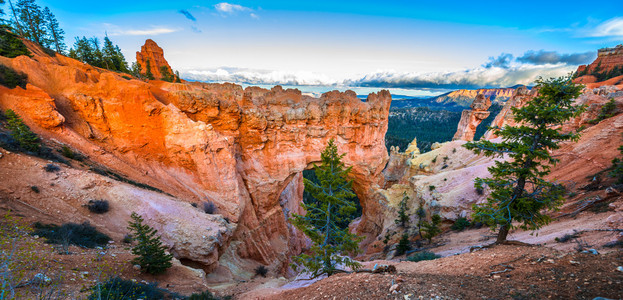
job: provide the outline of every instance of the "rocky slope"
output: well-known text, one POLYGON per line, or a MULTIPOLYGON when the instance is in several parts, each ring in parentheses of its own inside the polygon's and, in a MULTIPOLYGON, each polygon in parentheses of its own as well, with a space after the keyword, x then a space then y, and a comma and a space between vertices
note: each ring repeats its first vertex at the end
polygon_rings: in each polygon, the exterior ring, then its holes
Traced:
MULTIPOLYGON (((158 81, 145 82, 133 79, 124 79, 121 74, 99 69, 60 55, 51 58, 33 45, 27 44, 34 54, 32 58, 21 56, 11 59, 0 57, 0 63, 27 74, 29 83, 26 89, 0 87, 0 109, 15 109, 33 130, 45 138, 68 146, 97 163, 136 181, 153 186, 173 196, 167 203, 182 203, 189 207, 189 203, 213 202, 216 206, 218 216, 203 215, 210 233, 190 232, 194 239, 177 234, 179 229, 167 225, 192 226, 198 223, 179 210, 171 211, 153 203, 149 198, 139 198, 133 207, 153 207, 160 212, 148 220, 163 232, 178 239, 167 244, 178 258, 199 263, 208 271, 214 271, 226 278, 252 275, 246 271, 260 263, 279 273, 288 270, 289 256, 299 252, 305 240, 287 222, 288 216, 299 211, 302 192, 301 172, 320 160, 320 153, 330 139, 335 139, 340 152, 347 153, 343 161, 352 168, 355 189, 363 208, 363 214, 356 228, 358 232, 373 236, 378 234, 383 222, 379 204, 371 195, 378 186, 378 180, 387 160, 387 152, 383 143, 391 97, 388 91, 371 94, 364 103, 352 92, 329 92, 318 98, 304 96, 297 90, 246 88, 231 84, 173 83, 158 81)), ((44 200, 33 205, 47 205, 44 200)))

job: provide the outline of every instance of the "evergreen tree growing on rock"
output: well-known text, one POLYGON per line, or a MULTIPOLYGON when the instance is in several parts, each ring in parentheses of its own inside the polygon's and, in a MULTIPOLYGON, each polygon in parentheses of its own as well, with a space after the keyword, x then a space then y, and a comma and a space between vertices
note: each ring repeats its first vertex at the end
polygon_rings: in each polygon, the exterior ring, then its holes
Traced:
POLYGON ((536 230, 551 220, 544 212, 549 209, 555 209, 563 203, 564 189, 542 178, 550 173, 550 167, 558 161, 549 152, 559 148, 560 141, 575 141, 580 137, 576 132, 563 133, 560 128, 563 123, 583 112, 583 107, 573 105, 573 99, 579 96, 582 86, 572 83, 569 78, 561 77, 547 80, 539 79, 536 86, 540 94, 521 108, 512 108, 514 119, 519 125, 514 127, 493 128, 495 134, 502 138, 501 142, 482 141, 466 143, 464 146, 478 154, 493 157, 509 156, 510 161, 497 161, 489 170, 492 176, 488 178, 476 178, 476 187, 480 187, 484 184, 490 188, 491 192, 485 204, 474 206, 473 220, 482 222, 494 229, 499 227, 496 243, 505 243, 509 230, 515 227, 513 221, 519 222, 522 229, 536 230))
POLYGON ((157 230, 143 223, 143 218, 134 211, 131 215, 132 220, 127 228, 133 232, 134 240, 137 241, 137 245, 132 248, 132 253, 139 256, 132 260, 132 263, 141 266, 141 271, 155 275, 163 273, 172 266, 171 260, 173 256, 169 254, 166 254, 166 247, 163 246, 159 236, 156 236, 157 230))
POLYGON ((409 198, 406 194, 407 193, 403 193, 403 198, 399 204, 398 218, 395 221, 396 224, 401 226, 405 229, 409 220, 409 216, 407 213, 408 209, 407 204, 407 202, 409 198))
POLYGON ((348 228, 343 228, 338 225, 351 217, 356 210, 355 204, 349 199, 354 196, 352 189, 352 181, 347 178, 352 167, 346 168, 341 160, 345 154, 339 155, 334 141, 330 140, 327 147, 321 154, 322 163, 314 167, 316 176, 319 180, 319 184, 306 179, 304 183, 305 187, 316 201, 302 204, 307 213, 303 216, 295 214, 291 223, 311 239, 313 244, 308 253, 294 257, 294 261, 298 263, 311 273, 312 278, 324 274, 331 275, 341 271, 336 267, 341 264, 354 269, 359 268, 360 264, 346 256, 350 254, 354 255, 360 252, 358 245, 362 238, 348 232, 348 228))
POLYGON ((11 135, 19 145, 22 149, 33 152, 38 152, 41 147, 40 140, 38 136, 30 130, 30 129, 14 111, 9 109, 5 113, 7 121, 7 129, 11 130, 11 135))

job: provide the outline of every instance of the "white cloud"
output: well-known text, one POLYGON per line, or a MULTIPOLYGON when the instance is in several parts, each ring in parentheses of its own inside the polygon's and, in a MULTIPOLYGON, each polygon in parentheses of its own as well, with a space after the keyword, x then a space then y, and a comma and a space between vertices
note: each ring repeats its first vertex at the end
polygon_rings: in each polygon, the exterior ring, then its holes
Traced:
POLYGON ((160 27, 153 27, 149 29, 122 29, 117 26, 112 26, 110 32, 110 36, 134 36, 153 35, 157 35, 171 33, 181 30, 176 28, 160 27))
POLYGON ((215 5, 214 6, 215 9, 224 17, 228 15, 233 15, 239 12, 249 12, 249 16, 254 19, 259 19, 259 17, 254 11, 252 8, 242 6, 237 4, 233 4, 225 2, 222 2, 215 5))
POLYGON ((518 84, 531 85, 539 76, 546 77, 557 77, 566 75, 575 70, 576 67, 563 64, 547 64, 541 65, 515 64, 507 68, 495 67, 480 67, 452 72, 425 73, 411 72, 379 71, 356 78, 336 79, 323 74, 308 72, 269 71, 231 68, 223 68, 207 70, 192 70, 184 72, 182 77, 193 80, 212 82, 230 82, 257 85, 288 85, 311 86, 340 86, 413 89, 437 88, 448 89, 491 87, 508 87, 518 84))
POLYGON ((589 34, 589 36, 596 37, 623 37, 623 17, 615 17, 600 24, 593 29, 589 34))
POLYGON ((274 71, 257 70, 228 68, 220 68, 209 70, 191 70, 183 73, 185 78, 202 81, 217 82, 229 82, 262 85, 334 85, 339 84, 339 81, 331 78, 323 74, 302 71, 298 72, 274 71))
POLYGON ((248 11, 252 9, 240 5, 227 3, 226 2, 222 2, 215 5, 214 4, 215 9, 221 13, 226 14, 232 14, 239 11, 248 11))

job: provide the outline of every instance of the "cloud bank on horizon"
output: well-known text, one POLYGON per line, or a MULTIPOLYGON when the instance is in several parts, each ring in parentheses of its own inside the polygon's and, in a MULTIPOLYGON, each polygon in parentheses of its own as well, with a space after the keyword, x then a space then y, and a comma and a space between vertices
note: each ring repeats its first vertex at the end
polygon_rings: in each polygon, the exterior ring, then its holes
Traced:
POLYGON ((539 77, 555 77, 567 75, 574 71, 579 64, 588 64, 596 58, 596 52, 561 54, 555 51, 531 50, 516 58, 512 54, 504 53, 497 57, 490 57, 488 61, 482 65, 474 68, 449 72, 410 72, 380 71, 353 78, 332 78, 326 75, 310 72, 292 72, 229 68, 222 68, 206 70, 188 70, 183 72, 183 77, 193 80, 212 82, 230 82, 259 85, 329 86, 417 89, 421 88, 442 89, 465 89, 507 87, 519 84, 530 85, 539 77))

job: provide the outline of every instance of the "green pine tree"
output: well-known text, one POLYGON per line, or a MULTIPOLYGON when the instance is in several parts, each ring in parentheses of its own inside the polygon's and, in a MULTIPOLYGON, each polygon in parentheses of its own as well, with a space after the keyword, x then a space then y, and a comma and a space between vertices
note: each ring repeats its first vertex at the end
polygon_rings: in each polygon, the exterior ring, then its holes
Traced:
POLYGON ((407 202, 409 198, 406 194, 406 192, 403 193, 403 198, 400 203, 399 206, 398 217, 395 221, 396 224, 402 226, 403 228, 406 227, 409 220, 409 216, 407 213, 408 209, 407 204, 407 202))
POLYGON ((356 206, 349 198, 353 197, 352 181, 347 178, 352 167, 346 168, 341 160, 345 154, 339 155, 334 140, 330 140, 327 147, 321 154, 322 164, 314 166, 319 183, 315 183, 309 180, 304 181, 305 187, 316 201, 302 204, 307 213, 303 216, 295 214, 291 223, 310 238, 313 244, 308 254, 304 254, 294 257, 294 261, 300 264, 315 277, 323 274, 332 275, 338 271, 337 266, 341 264, 354 269, 361 267, 359 263, 349 258, 348 254, 354 255, 360 252, 358 245, 362 238, 348 232, 348 228, 343 228, 338 225, 352 217, 356 210, 356 206))
POLYGON ((505 242, 510 229, 514 228, 513 221, 521 222, 519 228, 535 230, 548 223, 550 219, 544 212, 548 209, 555 209, 562 204, 564 191, 557 185, 543 179, 550 171, 550 167, 558 161, 550 155, 550 151, 558 149, 560 141, 578 140, 579 136, 576 132, 563 133, 559 125, 580 114, 584 108, 573 105, 573 101, 580 93, 582 86, 572 83, 569 78, 562 77, 547 80, 539 79, 536 87, 540 94, 521 108, 512 108, 514 119, 520 125, 513 127, 493 128, 495 134, 502 138, 501 142, 482 141, 466 143, 464 146, 478 154, 482 153, 486 156, 501 156, 508 155, 511 159, 507 161, 496 161, 495 165, 488 169, 492 176, 488 178, 477 178, 475 186, 480 187, 485 183, 491 190, 486 204, 474 206, 473 218, 499 230, 496 244, 505 242))
POLYGON ((45 7, 43 11, 43 15, 45 22, 47 34, 55 51, 62 54, 66 49, 67 47, 64 42, 64 35, 65 33, 63 29, 61 29, 59 24, 56 18, 49 8, 45 7))
POLYGON ((19 0, 16 5, 16 14, 18 19, 14 20, 16 27, 23 29, 22 36, 44 47, 48 48, 52 42, 46 31, 46 20, 43 12, 40 6, 36 4, 35 0, 19 0))
POLYGON ((426 239, 427 239, 430 244, 432 242, 432 238, 436 236, 441 233, 441 229, 440 227, 441 221, 441 217, 437 214, 435 214, 431 216, 431 222, 427 222, 427 221, 422 222, 422 227, 421 232, 422 230, 421 236, 426 239))
POLYGON ((38 152, 41 147, 40 140, 38 136, 30 130, 30 129, 14 111, 9 109, 5 113, 7 121, 7 129, 11 130, 11 135, 19 145, 22 148, 28 151, 34 152, 38 152))
POLYGON ((153 74, 151 70, 151 64, 149 60, 146 60, 146 65, 145 69, 144 77, 149 80, 153 80, 155 79, 153 74))
POLYGON ((424 209, 424 205, 425 203, 423 199, 420 199, 419 206, 416 212, 417 218, 418 216, 418 221, 417 225, 418 231, 420 238, 423 238, 422 230, 423 226, 426 221, 425 219, 426 217, 426 210, 424 209))
POLYGON ((163 273, 172 266, 171 260, 173 256, 165 252, 166 248, 162 243, 159 236, 156 236, 157 230, 143 223, 143 218, 134 211, 131 215, 132 220, 129 224, 128 229, 133 232, 134 239, 137 241, 137 245, 132 248, 132 253, 139 256, 132 260, 132 263, 141 266, 141 270, 150 274, 159 274, 163 273))
MULTIPOLYGON (((617 180, 617 184, 623 184, 623 158, 614 158, 612 161, 613 164, 612 169, 609 174, 611 177, 615 177, 617 180)), ((623 157, 623 146, 620 146, 618 149, 622 155, 623 157)))
POLYGON ((396 255, 401 255, 405 253, 411 249, 411 247, 409 239, 409 234, 406 232, 405 231, 402 235, 396 248, 396 255))

